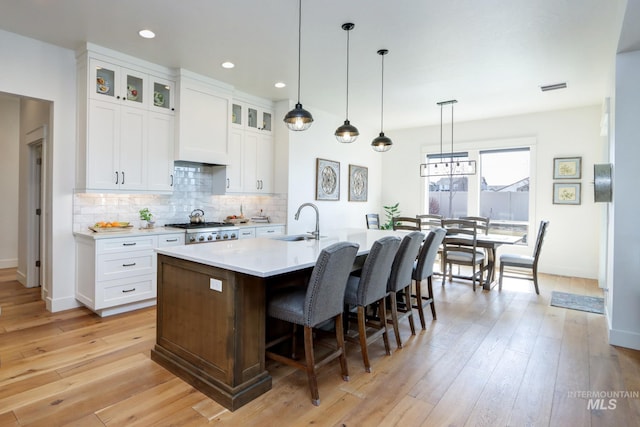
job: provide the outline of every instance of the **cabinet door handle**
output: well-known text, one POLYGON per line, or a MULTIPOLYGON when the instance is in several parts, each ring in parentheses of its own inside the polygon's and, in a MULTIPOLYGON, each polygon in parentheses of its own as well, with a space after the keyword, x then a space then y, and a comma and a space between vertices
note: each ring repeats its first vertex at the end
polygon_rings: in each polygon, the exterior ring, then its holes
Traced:
POLYGON ((172 173, 170 176, 170 186, 173 187, 174 185, 174 177, 172 173))
POLYGON ((119 182, 119 175, 118 171, 115 171, 116 179, 115 184, 117 185, 119 182))
POLYGON ((131 243, 122 243, 123 246, 134 246, 138 243, 134 242, 129 242, 131 243))
POLYGON ((273 233, 276 231, 274 230, 267 230, 266 233, 273 233))
POLYGON ((231 179, 227 178, 227 184, 226 188, 228 189, 230 186, 230 180, 231 179))
POLYGON ((126 264, 122 264, 123 267, 129 267, 134 266, 136 265, 135 261, 134 263, 126 264))
POLYGON ((125 175, 124 171, 120 172, 122 173, 122 183, 124 186, 125 182, 125 175))
POLYGON ((176 242, 179 240, 176 238, 172 239, 165 239, 165 240, 167 243, 172 242, 176 242))
POLYGON ((122 293, 126 293, 133 292, 137 289, 135 288, 131 288, 133 289, 123 290, 122 289, 122 293))

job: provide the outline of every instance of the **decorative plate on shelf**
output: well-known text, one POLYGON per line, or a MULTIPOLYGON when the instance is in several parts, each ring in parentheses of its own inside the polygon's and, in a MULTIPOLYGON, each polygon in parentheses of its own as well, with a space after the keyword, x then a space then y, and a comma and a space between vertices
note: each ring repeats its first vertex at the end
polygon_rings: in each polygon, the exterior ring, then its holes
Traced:
POLYGON ((133 85, 127 85, 127 99, 129 100, 136 101, 138 97, 138 92, 137 88, 133 85))
POLYGON ((164 102, 164 96, 163 94, 158 92, 154 92, 154 105, 157 106, 163 106, 164 102))
POLYGON ((104 94, 105 93, 109 92, 109 87, 108 82, 105 78, 98 76, 96 80, 97 87, 97 91, 104 94))

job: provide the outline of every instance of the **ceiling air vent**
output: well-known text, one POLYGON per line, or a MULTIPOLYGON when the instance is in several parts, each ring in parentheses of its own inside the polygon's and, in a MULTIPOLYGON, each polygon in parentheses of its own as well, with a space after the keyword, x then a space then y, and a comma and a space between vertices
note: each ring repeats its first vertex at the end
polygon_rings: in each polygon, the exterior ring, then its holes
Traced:
POLYGON ((546 92, 544 91, 548 91, 562 89, 566 88, 567 86, 566 82, 562 82, 564 83, 559 83, 541 86, 540 87, 541 91, 546 92))

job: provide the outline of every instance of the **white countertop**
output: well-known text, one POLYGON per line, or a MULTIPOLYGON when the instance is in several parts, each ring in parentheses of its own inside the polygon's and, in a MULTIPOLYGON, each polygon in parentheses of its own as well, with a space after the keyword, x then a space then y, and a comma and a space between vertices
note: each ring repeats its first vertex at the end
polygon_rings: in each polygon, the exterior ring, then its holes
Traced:
POLYGON ((75 231, 74 236, 96 239, 100 239, 122 237, 133 237, 149 235, 161 235, 179 233, 185 233, 184 229, 162 226, 158 226, 153 228, 137 228, 135 227, 121 231, 95 232, 89 229, 81 231, 75 231))
POLYGON ((291 241, 278 240, 274 238, 265 238, 247 239, 219 242, 211 244, 176 246, 156 249, 157 253, 216 267, 260 277, 268 277, 314 266, 321 250, 334 243, 341 241, 349 241, 359 244, 358 256, 367 254, 375 241, 384 236, 391 235, 401 236, 407 233, 396 231, 357 229, 344 229, 330 232, 319 240, 291 241))

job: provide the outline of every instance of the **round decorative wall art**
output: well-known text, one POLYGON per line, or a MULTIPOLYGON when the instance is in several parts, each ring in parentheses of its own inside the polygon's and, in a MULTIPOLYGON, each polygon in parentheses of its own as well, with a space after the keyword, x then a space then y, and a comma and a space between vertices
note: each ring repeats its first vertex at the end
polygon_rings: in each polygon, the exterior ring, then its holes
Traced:
POLYGON ((332 161, 318 158, 316 166, 316 200, 339 200, 340 196, 340 166, 339 162, 332 161))

